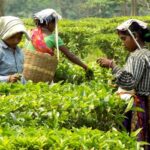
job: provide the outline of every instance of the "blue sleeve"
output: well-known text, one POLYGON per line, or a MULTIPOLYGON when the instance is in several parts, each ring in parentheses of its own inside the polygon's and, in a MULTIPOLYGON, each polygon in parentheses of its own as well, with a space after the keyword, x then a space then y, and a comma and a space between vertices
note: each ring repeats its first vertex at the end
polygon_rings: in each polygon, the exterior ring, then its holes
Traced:
MULTIPOLYGON (((7 82, 9 78, 9 76, 1 76, 0 74, 0 82, 7 82)), ((0 64, 3 56, 3 53, 1 49, 0 50, 0 64)))

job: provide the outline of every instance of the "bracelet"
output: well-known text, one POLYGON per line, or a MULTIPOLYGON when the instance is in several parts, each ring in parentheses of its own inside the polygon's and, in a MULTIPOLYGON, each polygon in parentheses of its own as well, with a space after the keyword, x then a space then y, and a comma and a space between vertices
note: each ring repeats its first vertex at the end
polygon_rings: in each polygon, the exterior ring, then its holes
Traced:
POLYGON ((113 68, 113 61, 112 59, 109 65, 109 68, 113 68))
POLYGON ((10 82, 11 75, 10 75, 7 82, 10 82))

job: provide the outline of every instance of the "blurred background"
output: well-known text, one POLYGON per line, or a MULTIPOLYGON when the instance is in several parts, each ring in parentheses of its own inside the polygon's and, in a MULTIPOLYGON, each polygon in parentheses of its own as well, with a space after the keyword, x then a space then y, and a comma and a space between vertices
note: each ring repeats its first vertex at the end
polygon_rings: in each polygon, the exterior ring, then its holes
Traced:
POLYGON ((15 15, 21 17, 30 17, 34 14, 33 13, 46 8, 53 8, 57 10, 60 14, 62 14, 63 18, 72 19, 77 19, 89 17, 102 17, 102 18, 118 16, 145 16, 150 14, 150 0, 0 0, 0 15, 15 15))

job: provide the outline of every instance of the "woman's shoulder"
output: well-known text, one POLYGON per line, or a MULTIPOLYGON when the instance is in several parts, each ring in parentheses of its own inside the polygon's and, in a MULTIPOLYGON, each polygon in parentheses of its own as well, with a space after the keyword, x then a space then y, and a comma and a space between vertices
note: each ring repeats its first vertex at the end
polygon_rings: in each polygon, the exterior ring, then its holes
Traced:
POLYGON ((139 57, 144 57, 142 58, 149 57, 150 60, 150 50, 146 49, 148 48, 144 48, 140 50, 139 51, 138 53, 139 57))
MULTIPOLYGON (((54 33, 47 35, 46 38, 50 38, 55 39, 55 33, 54 33)), ((61 37, 59 36, 58 36, 59 38, 61 37)))
MULTIPOLYGON (((51 33, 53 34, 49 34, 48 36, 45 37, 54 38, 55 38, 55 33, 51 33)), ((61 38, 59 35, 57 36, 60 38, 61 38)))
MULTIPOLYGON (((53 34, 55 33, 51 34, 47 36, 44 38, 46 41, 50 41, 55 42, 56 38, 55 34, 53 34)), ((58 42, 61 42, 62 44, 63 41, 61 37, 59 35, 58 38, 58 42)))
POLYGON ((46 36, 45 37, 45 38, 54 39, 55 38, 55 34, 50 34, 46 36))
POLYGON ((5 51, 3 50, 8 49, 8 47, 1 39, 0 41, 0 54, 4 53, 5 51))
POLYGON ((19 53, 23 53, 23 51, 21 47, 17 46, 16 49, 17 52, 19 53))
POLYGON ((5 50, 9 48, 8 47, 1 39, 0 41, 0 59, 1 59, 5 56, 7 51, 5 50))
POLYGON ((132 53, 131 54, 132 57, 141 58, 145 57, 146 56, 150 56, 150 50, 146 49, 148 48, 144 48, 140 50, 138 49, 132 53))
POLYGON ((138 63, 142 62, 145 63, 146 61, 149 65, 150 67, 150 50, 146 49, 148 48, 144 48, 140 50, 136 50, 133 54, 132 53, 129 59, 136 61, 134 62, 140 62, 138 63))
POLYGON ((0 47, 1 49, 7 47, 8 47, 1 39, 0 41, 0 47))

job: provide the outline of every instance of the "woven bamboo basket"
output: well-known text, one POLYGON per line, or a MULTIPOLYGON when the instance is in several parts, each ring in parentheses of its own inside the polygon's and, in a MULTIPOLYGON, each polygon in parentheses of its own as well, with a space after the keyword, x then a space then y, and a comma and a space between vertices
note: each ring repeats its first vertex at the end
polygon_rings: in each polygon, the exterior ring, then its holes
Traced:
POLYGON ((25 59, 24 64, 24 69, 23 74, 26 80, 31 80, 36 83, 39 82, 47 82, 51 83, 55 74, 58 62, 56 56, 52 56, 46 53, 43 53, 35 51, 24 50, 25 59))

